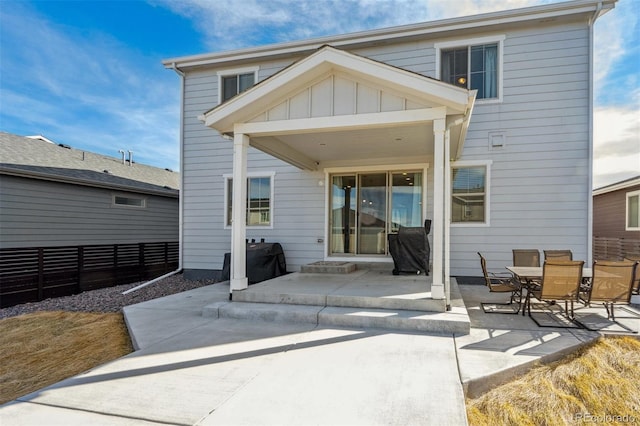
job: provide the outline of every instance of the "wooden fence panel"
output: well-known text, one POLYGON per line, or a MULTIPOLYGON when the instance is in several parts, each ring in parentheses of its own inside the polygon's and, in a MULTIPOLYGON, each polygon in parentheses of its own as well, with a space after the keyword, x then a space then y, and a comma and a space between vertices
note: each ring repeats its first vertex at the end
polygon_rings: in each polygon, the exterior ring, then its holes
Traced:
POLYGON ((45 247, 0 249, 0 307, 7 307, 22 303, 37 301, 52 297, 58 297, 101 288, 153 279, 178 268, 179 246, 178 242, 149 243, 60 247, 45 247))
POLYGON ((595 260, 621 260, 626 257, 636 257, 640 256, 640 240, 602 237, 594 237, 593 242, 593 256, 595 260))

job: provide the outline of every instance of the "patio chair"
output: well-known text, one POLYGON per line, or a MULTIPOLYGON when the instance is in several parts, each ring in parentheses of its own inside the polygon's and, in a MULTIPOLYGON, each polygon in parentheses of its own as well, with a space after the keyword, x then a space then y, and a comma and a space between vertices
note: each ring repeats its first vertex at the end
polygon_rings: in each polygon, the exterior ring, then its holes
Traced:
MULTIPOLYGON (((640 268, 639 266, 636 270, 634 282, 632 288, 632 294, 636 295, 640 294, 640 268)), ((624 260, 628 262, 640 262, 640 253, 639 255, 625 256, 624 260)))
MULTIPOLYGON (((606 309, 607 313, 607 319, 611 320, 629 331, 638 332, 632 330, 616 321, 615 317, 614 308, 615 304, 629 304, 634 284, 634 279, 638 271, 638 261, 594 261, 593 266, 593 274, 590 288, 588 292, 586 302, 588 307, 593 302, 602 302, 606 309)), ((588 327, 581 323, 586 329, 597 331, 588 327)))
MULTIPOLYGON (((565 314, 569 320, 574 321, 574 303, 577 299, 582 279, 582 272, 585 261, 569 261, 545 260, 543 267, 543 274, 539 289, 532 289, 528 291, 525 303, 526 308, 529 315, 536 324, 541 327, 548 327, 550 326, 540 324, 531 314, 531 295, 542 302, 550 302, 553 304, 558 301, 565 301, 565 314)), ((551 327, 558 327, 554 325, 551 327)))
POLYGON ((540 255, 539 250, 535 249, 512 249, 513 259, 513 266, 534 267, 540 267, 540 255))
POLYGON ((572 261, 573 259, 571 250, 544 250, 544 254, 545 260, 549 260, 572 261))
POLYGON ((486 313, 518 314, 519 313, 522 301, 522 288, 519 282, 515 281, 512 275, 507 272, 502 273, 490 272, 487 270, 486 259, 478 252, 484 277, 485 283, 491 293, 510 293, 510 299, 508 303, 481 302, 482 309, 486 313), (484 305, 512 306, 516 299, 517 297, 517 309, 514 311, 512 310, 508 312, 487 310, 484 305))
MULTIPOLYGON (((512 249, 513 261, 513 266, 530 267, 540 267, 540 254, 538 249, 512 249)), ((534 279, 520 279, 520 284, 528 289, 533 286, 537 288, 540 284, 540 280, 534 279)))

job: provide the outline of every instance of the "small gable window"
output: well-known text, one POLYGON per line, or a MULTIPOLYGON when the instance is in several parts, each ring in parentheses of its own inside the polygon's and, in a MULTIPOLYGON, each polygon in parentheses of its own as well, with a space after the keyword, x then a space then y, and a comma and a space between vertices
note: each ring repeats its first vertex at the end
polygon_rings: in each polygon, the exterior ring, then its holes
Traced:
POLYGON ((127 196, 121 195, 113 195, 113 205, 116 206, 128 207, 137 208, 146 208, 146 199, 142 197, 127 196))

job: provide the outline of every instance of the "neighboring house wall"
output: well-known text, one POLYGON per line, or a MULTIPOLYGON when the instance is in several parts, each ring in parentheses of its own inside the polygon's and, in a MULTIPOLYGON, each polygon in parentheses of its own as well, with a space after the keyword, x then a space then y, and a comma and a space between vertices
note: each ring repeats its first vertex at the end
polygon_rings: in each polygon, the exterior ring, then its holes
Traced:
MULTIPOLYGON (((481 274, 477 250, 492 260, 490 267, 503 267, 511 263, 511 250, 515 248, 571 249, 576 259, 588 260, 590 179, 589 106, 590 93, 589 70, 589 30, 586 22, 560 25, 537 23, 531 29, 523 26, 450 38, 434 38, 349 50, 354 53, 436 78, 436 49, 433 43, 478 37, 504 35, 503 97, 501 102, 476 102, 461 161, 490 162, 489 224, 483 225, 453 225, 451 233, 451 275, 477 276, 481 274), (506 137, 503 148, 491 148, 488 135, 499 131, 506 137)), ((204 125, 197 117, 217 104, 218 95, 217 68, 186 71, 184 101, 183 167, 184 179, 184 268, 198 270, 221 269, 224 252, 230 251, 230 230, 224 226, 224 176, 232 171, 232 143, 204 125)), ((273 229, 247 229, 247 237, 280 242, 284 248, 289 269, 296 270, 303 264, 323 259, 325 255, 324 234, 326 215, 324 173, 302 171, 251 148, 249 159, 249 172, 274 172, 275 191, 273 229)), ((259 66, 258 82, 289 65, 298 57, 287 61, 253 62, 227 68, 259 66)), ((433 172, 430 166, 427 177, 427 212, 433 211, 433 172)))
POLYGON ((626 209, 627 193, 640 191, 640 185, 636 185, 614 191, 601 194, 594 196, 593 201, 593 219, 594 237, 619 238, 640 240, 640 231, 626 231, 626 209))
POLYGON ((177 241, 179 237, 178 228, 178 197, 164 197, 124 191, 118 191, 79 185, 5 175, 0 175, 0 247, 5 248, 44 246, 63 246, 124 243, 177 241), (145 199, 145 208, 117 206, 113 205, 114 194, 145 199))

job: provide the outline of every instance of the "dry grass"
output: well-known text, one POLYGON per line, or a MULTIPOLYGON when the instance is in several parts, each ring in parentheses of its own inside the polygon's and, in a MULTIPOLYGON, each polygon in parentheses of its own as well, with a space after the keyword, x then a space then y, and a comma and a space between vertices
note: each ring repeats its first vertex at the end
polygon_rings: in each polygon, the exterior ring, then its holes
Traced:
POLYGON ((0 320, 0 404, 13 400, 19 397, 82 372, 131 352, 132 348, 122 314, 118 313, 41 312, 0 320))
POLYGON ((525 426, 581 424, 594 423, 607 424, 640 424, 640 358, 640 340, 630 337, 602 338, 572 356, 552 364, 536 368, 521 378, 497 388, 476 399, 467 401, 467 412, 469 424, 473 426, 488 425, 512 425, 525 426), (617 419, 612 416, 628 416, 617 419), (584 415, 594 416, 587 419, 584 415))

